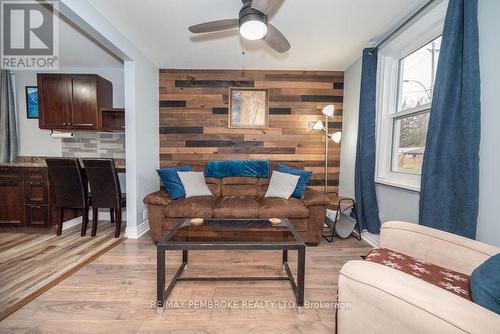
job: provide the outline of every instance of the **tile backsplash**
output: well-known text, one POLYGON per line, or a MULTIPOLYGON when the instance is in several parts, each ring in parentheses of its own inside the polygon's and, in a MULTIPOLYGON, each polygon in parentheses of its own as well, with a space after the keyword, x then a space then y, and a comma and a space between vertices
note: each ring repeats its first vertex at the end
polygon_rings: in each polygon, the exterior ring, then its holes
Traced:
POLYGON ((125 133, 121 132, 117 133, 101 132, 80 132, 75 133, 76 139, 62 139, 62 157, 97 157, 104 158, 125 159, 125 133))

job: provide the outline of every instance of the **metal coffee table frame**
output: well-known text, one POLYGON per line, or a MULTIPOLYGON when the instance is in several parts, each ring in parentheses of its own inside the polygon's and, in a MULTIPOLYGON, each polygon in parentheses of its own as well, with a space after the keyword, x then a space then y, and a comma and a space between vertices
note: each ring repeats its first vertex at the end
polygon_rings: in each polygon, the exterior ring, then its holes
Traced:
MULTIPOLYGON (((187 219, 176 225, 157 245, 157 291, 156 312, 160 313, 164 311, 165 303, 173 289, 175 285, 178 281, 234 281, 275 280, 288 280, 296 297, 297 312, 302 313, 304 304, 305 255, 305 245, 293 226, 288 219, 283 219, 282 224, 286 224, 288 228, 294 237, 294 241, 286 242, 179 242, 175 242, 169 241, 182 226, 189 223, 189 219, 187 219), (282 250, 282 264, 288 276, 254 277, 182 277, 183 272, 188 264, 188 250, 282 250), (182 250, 182 263, 173 277, 167 288, 165 289, 166 250, 182 250), (288 264, 288 250, 297 250, 298 254, 297 269, 297 283, 288 264)), ((243 221, 250 219, 241 219, 243 221)))

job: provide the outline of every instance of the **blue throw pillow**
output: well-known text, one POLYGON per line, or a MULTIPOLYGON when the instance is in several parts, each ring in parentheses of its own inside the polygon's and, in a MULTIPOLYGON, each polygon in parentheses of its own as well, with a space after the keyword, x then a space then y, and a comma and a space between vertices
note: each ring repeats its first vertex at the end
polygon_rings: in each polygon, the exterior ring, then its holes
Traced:
POLYGON ((299 199, 303 197, 305 192, 312 173, 311 171, 302 170, 300 169, 296 169, 283 165, 279 164, 276 170, 279 172, 286 173, 294 175, 299 176, 299 179, 296 187, 292 195, 292 197, 296 198, 300 198, 299 199))
POLYGON ((500 315, 500 254, 497 255, 493 256, 487 260, 472 272, 471 279, 471 283, 472 301, 500 315))
POLYGON ((183 186, 179 177, 177 173, 179 171, 185 172, 192 171, 192 167, 187 165, 182 166, 169 168, 158 169, 157 171, 163 184, 167 190, 168 193, 171 198, 174 199, 182 198, 186 196, 183 186))

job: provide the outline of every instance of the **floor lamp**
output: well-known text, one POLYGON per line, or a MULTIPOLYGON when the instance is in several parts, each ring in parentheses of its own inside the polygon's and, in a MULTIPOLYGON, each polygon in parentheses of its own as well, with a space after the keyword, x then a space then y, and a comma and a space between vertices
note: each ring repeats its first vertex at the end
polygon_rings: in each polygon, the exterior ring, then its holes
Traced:
POLYGON ((329 119, 334 118, 335 110, 334 105, 326 105, 322 110, 322 112, 325 116, 325 125, 320 119, 315 123, 313 127, 314 130, 323 130, 325 137, 325 194, 328 194, 328 145, 330 139, 336 143, 340 143, 341 139, 341 133, 340 131, 332 133, 329 133, 328 126, 329 128, 329 119))

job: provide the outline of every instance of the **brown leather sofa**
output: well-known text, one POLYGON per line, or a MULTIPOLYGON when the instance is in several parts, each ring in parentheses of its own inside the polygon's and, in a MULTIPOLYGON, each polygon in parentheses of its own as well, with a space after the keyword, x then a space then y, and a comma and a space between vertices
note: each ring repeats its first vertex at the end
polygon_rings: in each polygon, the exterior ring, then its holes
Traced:
MULTIPOLYGON (((289 198, 291 199, 268 198, 264 197, 269 184, 269 178, 244 177, 227 177, 223 178, 206 178, 206 182, 213 195, 178 199, 173 201, 163 189, 148 195, 144 199, 144 203, 148 205, 150 232, 155 243, 178 223, 185 218, 199 217, 206 218, 268 218, 275 217, 288 218, 302 237, 303 241, 309 244, 316 244, 320 242, 327 207, 329 200, 324 194, 307 188, 303 199, 289 198)), ((302 166, 295 163, 284 163, 295 168, 302 166)), ((274 170, 274 164, 271 164, 271 170, 274 170)))

